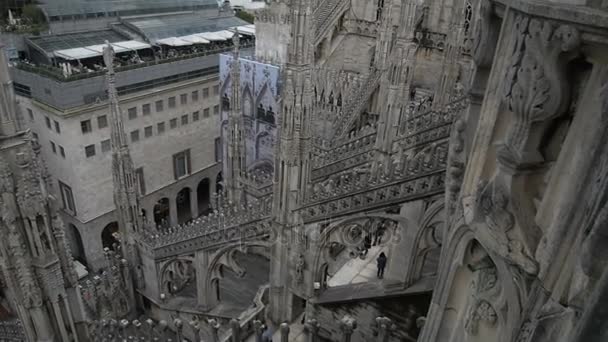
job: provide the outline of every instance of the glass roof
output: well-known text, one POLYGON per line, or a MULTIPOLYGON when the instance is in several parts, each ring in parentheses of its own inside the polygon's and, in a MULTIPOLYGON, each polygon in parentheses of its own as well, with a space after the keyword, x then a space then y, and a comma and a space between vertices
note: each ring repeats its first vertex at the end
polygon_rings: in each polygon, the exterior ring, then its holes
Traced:
POLYGON ((176 15, 137 19, 127 19, 123 21, 126 25, 139 32, 151 42, 161 39, 172 37, 177 37, 206 32, 213 32, 220 31, 237 26, 247 25, 248 23, 236 17, 227 17, 207 18, 194 14, 176 15))
POLYGON ((29 39, 32 43, 36 45, 41 49, 48 53, 58 50, 62 50, 82 47, 94 45, 103 44, 107 41, 112 43, 129 40, 129 38, 125 37, 113 30, 103 30, 99 31, 93 31, 56 35, 33 37, 29 39))
POLYGON ((117 14, 124 16, 129 15, 152 13, 162 11, 179 11, 208 8, 219 6, 217 0, 42 0, 40 6, 50 17, 55 16, 63 16, 102 13, 111 13, 118 12, 117 14))

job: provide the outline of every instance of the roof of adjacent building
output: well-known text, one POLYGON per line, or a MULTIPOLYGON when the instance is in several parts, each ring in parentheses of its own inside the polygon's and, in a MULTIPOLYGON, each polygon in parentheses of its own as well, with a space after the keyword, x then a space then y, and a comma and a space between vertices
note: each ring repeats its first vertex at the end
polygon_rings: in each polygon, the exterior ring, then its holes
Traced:
POLYGON ((129 28, 135 31, 145 38, 150 42, 154 42, 160 39, 185 36, 195 34, 207 32, 215 32, 225 30, 233 27, 247 25, 248 23, 234 16, 226 17, 205 17, 196 13, 191 13, 187 14, 176 14, 152 17, 141 18, 123 19, 122 23, 129 28))
POLYGON ((29 38, 29 41, 35 45, 39 49, 48 53, 52 53, 53 51, 77 48, 88 46, 103 44, 107 41, 112 43, 129 40, 129 37, 126 37, 113 30, 107 29, 108 30, 82 32, 56 35, 52 35, 33 37, 29 38))
POLYGON ((173 11, 196 10, 217 7, 218 5, 217 0, 42 0, 40 6, 49 17, 54 17, 95 14, 101 14, 122 15, 120 16, 164 12, 173 11))

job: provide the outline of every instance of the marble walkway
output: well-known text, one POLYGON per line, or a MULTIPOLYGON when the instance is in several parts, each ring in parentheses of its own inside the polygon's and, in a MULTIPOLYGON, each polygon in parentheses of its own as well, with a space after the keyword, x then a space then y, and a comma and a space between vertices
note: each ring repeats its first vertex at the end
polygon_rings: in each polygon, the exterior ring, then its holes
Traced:
POLYGON ((377 264, 376 259, 380 253, 384 251, 386 255, 387 253, 385 246, 374 246, 369 250, 365 259, 357 258, 347 261, 328 281, 328 287, 344 286, 345 285, 363 283, 377 280, 377 264))

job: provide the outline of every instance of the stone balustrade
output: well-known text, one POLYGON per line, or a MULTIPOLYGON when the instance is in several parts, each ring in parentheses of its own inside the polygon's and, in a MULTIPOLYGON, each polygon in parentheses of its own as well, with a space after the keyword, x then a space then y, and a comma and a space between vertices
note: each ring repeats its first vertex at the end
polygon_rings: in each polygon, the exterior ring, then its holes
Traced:
MULTIPOLYGON (((165 321, 156 322, 150 319, 129 321, 125 319, 119 321, 114 319, 95 321, 90 326, 94 342, 151 341, 177 342, 183 340, 184 327, 189 325, 192 330, 200 329, 200 322, 185 322, 176 317, 173 322, 173 330, 169 328, 169 324, 165 321)), ((210 342, 244 341, 252 334, 256 341, 261 341, 266 327, 261 319, 256 319, 251 322, 251 329, 238 320, 234 319, 228 323, 230 332, 224 339, 219 337, 220 324, 213 320, 203 323, 212 331, 210 342)), ((358 327, 358 323, 352 316, 345 316, 338 322, 318 322, 315 318, 307 320, 304 326, 304 333, 307 341, 316 341, 329 336, 324 336, 324 325, 339 324, 340 341, 350 342, 353 334, 358 327)), ((370 338, 369 342, 385 342, 395 337, 395 324, 387 317, 377 317, 372 321, 367 323, 372 329, 374 333, 370 338)), ((291 333, 289 324, 283 323, 277 328, 280 341, 285 342, 293 340, 296 336, 291 333)))
POLYGON ((338 145, 332 149, 327 151, 322 151, 313 158, 313 170, 322 168, 337 162, 368 151, 372 149, 375 143, 376 137, 376 131, 375 126, 370 126, 365 128, 355 134, 355 135, 348 136, 338 145))
POLYGON ((22 324, 19 320, 15 319, 16 320, 4 321, 0 321, 0 341, 15 342, 27 341, 24 330, 22 324))
POLYGON ((299 209, 305 221, 309 222, 363 210, 377 206, 382 206, 406 201, 444 191, 445 172, 447 160, 448 146, 448 138, 442 141, 431 144, 412 156, 408 157, 400 153, 396 153, 392 156, 390 165, 384 166, 380 164, 374 168, 356 169, 336 175, 311 186, 307 200, 299 209))
POLYGON ((201 217, 186 224, 176 226, 163 230, 143 232, 138 240, 140 244, 140 249, 145 253, 151 254, 155 258, 160 258, 182 254, 215 246, 242 239, 244 240, 261 236, 269 233, 271 228, 269 219, 272 208, 272 195, 268 195, 248 204, 247 206, 227 204, 222 205, 210 215, 201 217))
POLYGON ((414 42, 418 43, 421 46, 431 49, 443 50, 446 43, 447 35, 443 33, 432 32, 427 30, 416 30, 414 34, 414 42))

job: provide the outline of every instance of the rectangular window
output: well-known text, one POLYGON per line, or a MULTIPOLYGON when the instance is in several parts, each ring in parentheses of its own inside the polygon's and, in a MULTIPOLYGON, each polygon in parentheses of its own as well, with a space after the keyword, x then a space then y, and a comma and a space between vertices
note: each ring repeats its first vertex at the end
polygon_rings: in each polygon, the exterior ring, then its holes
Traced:
POLYGON ((173 159, 174 173, 175 179, 178 179, 187 175, 190 174, 190 150, 186 150, 184 151, 173 155, 173 159))
POLYGON ((183 115, 181 118, 181 125, 187 125, 188 123, 188 115, 183 115))
POLYGON ((163 122, 161 122, 157 124, 157 134, 159 134, 159 135, 164 133, 165 129, 165 123, 163 122))
POLYGON ((168 107, 171 108, 175 108, 176 106, 176 98, 174 97, 169 97, 168 100, 168 107))
POLYGON ((56 133, 59 134, 61 133, 60 124, 56 121, 54 119, 54 125, 56 133))
POLYGON ((199 111, 195 111, 194 113, 193 111, 193 117, 192 121, 194 122, 195 121, 199 121, 199 111))
POLYGON ((177 119, 171 119, 170 122, 170 128, 172 129, 177 127, 177 119))
POLYGON ((143 104, 142 107, 142 114, 145 116, 150 114, 151 113, 150 104, 143 104))
POLYGON ((45 117, 45 119, 46 125, 48 129, 52 129, 51 126, 51 122, 49 118, 50 117, 45 117))
POLYGON ((72 214, 76 215, 75 205, 71 188, 65 184, 60 181, 59 182, 59 186, 62 198, 63 203, 63 207, 64 209, 72 214))
POLYGON ((216 162, 220 162, 222 159, 222 149, 221 140, 218 136, 218 138, 215 138, 215 160, 216 162))
POLYGON ((87 158, 92 157, 95 155, 95 145, 89 145, 85 147, 85 154, 87 158))
POLYGON ((92 132, 92 128, 91 121, 89 120, 83 120, 85 121, 81 121, 81 129, 83 134, 86 134, 92 132))
POLYGON ((159 100, 155 102, 155 106, 156 112, 162 112, 164 109, 163 100, 159 100))
POLYGON ((135 142, 139 141, 139 130, 135 130, 130 133, 131 141, 131 142, 135 142))
POLYGON ((181 94, 180 97, 180 104, 182 105, 186 105, 187 103, 187 98, 188 98, 187 94, 181 94))
POLYGON ((128 109, 128 116, 129 120, 133 120, 133 119, 137 118, 137 108, 135 107, 133 107, 128 109))
POLYGON ((199 99, 199 91, 197 90, 192 92, 191 97, 193 102, 197 102, 199 99))
POLYGON ((34 120, 33 111, 31 109, 27 108, 28 115, 29 117, 29 119, 32 123, 34 120))
POLYGON ((215 105, 213 108, 214 115, 218 115, 219 113, 219 105, 215 105))
POLYGON ((101 141, 101 149, 102 153, 103 153, 107 152, 111 150, 111 143, 110 139, 105 140, 101 141))
POLYGON ((135 170, 135 171, 139 188, 140 194, 143 195, 146 193, 145 182, 143 167, 140 167, 135 170))
POLYGON ((148 138, 152 136, 153 134, 153 128, 152 126, 148 126, 144 128, 144 134, 145 138, 148 138))
POLYGON ((56 147, 55 143, 51 141, 50 143, 51 145, 52 152, 56 154, 56 152, 57 154, 56 147))
POLYGON ((205 108, 203 111, 203 116, 204 118, 208 118, 210 115, 210 110, 209 108, 205 108))
POLYGON ((63 147, 61 146, 59 146, 60 154, 64 159, 65 157, 65 151, 63 147))
POLYGON ((202 92, 204 100, 205 99, 209 97, 209 90, 208 88, 204 88, 202 92))
POLYGON ((104 128, 108 126, 107 116, 106 115, 102 115, 97 118, 98 128, 100 129, 104 128))
POLYGON ((214 87, 213 85, 213 93, 214 95, 218 95, 219 93, 219 85, 215 85, 214 87))

